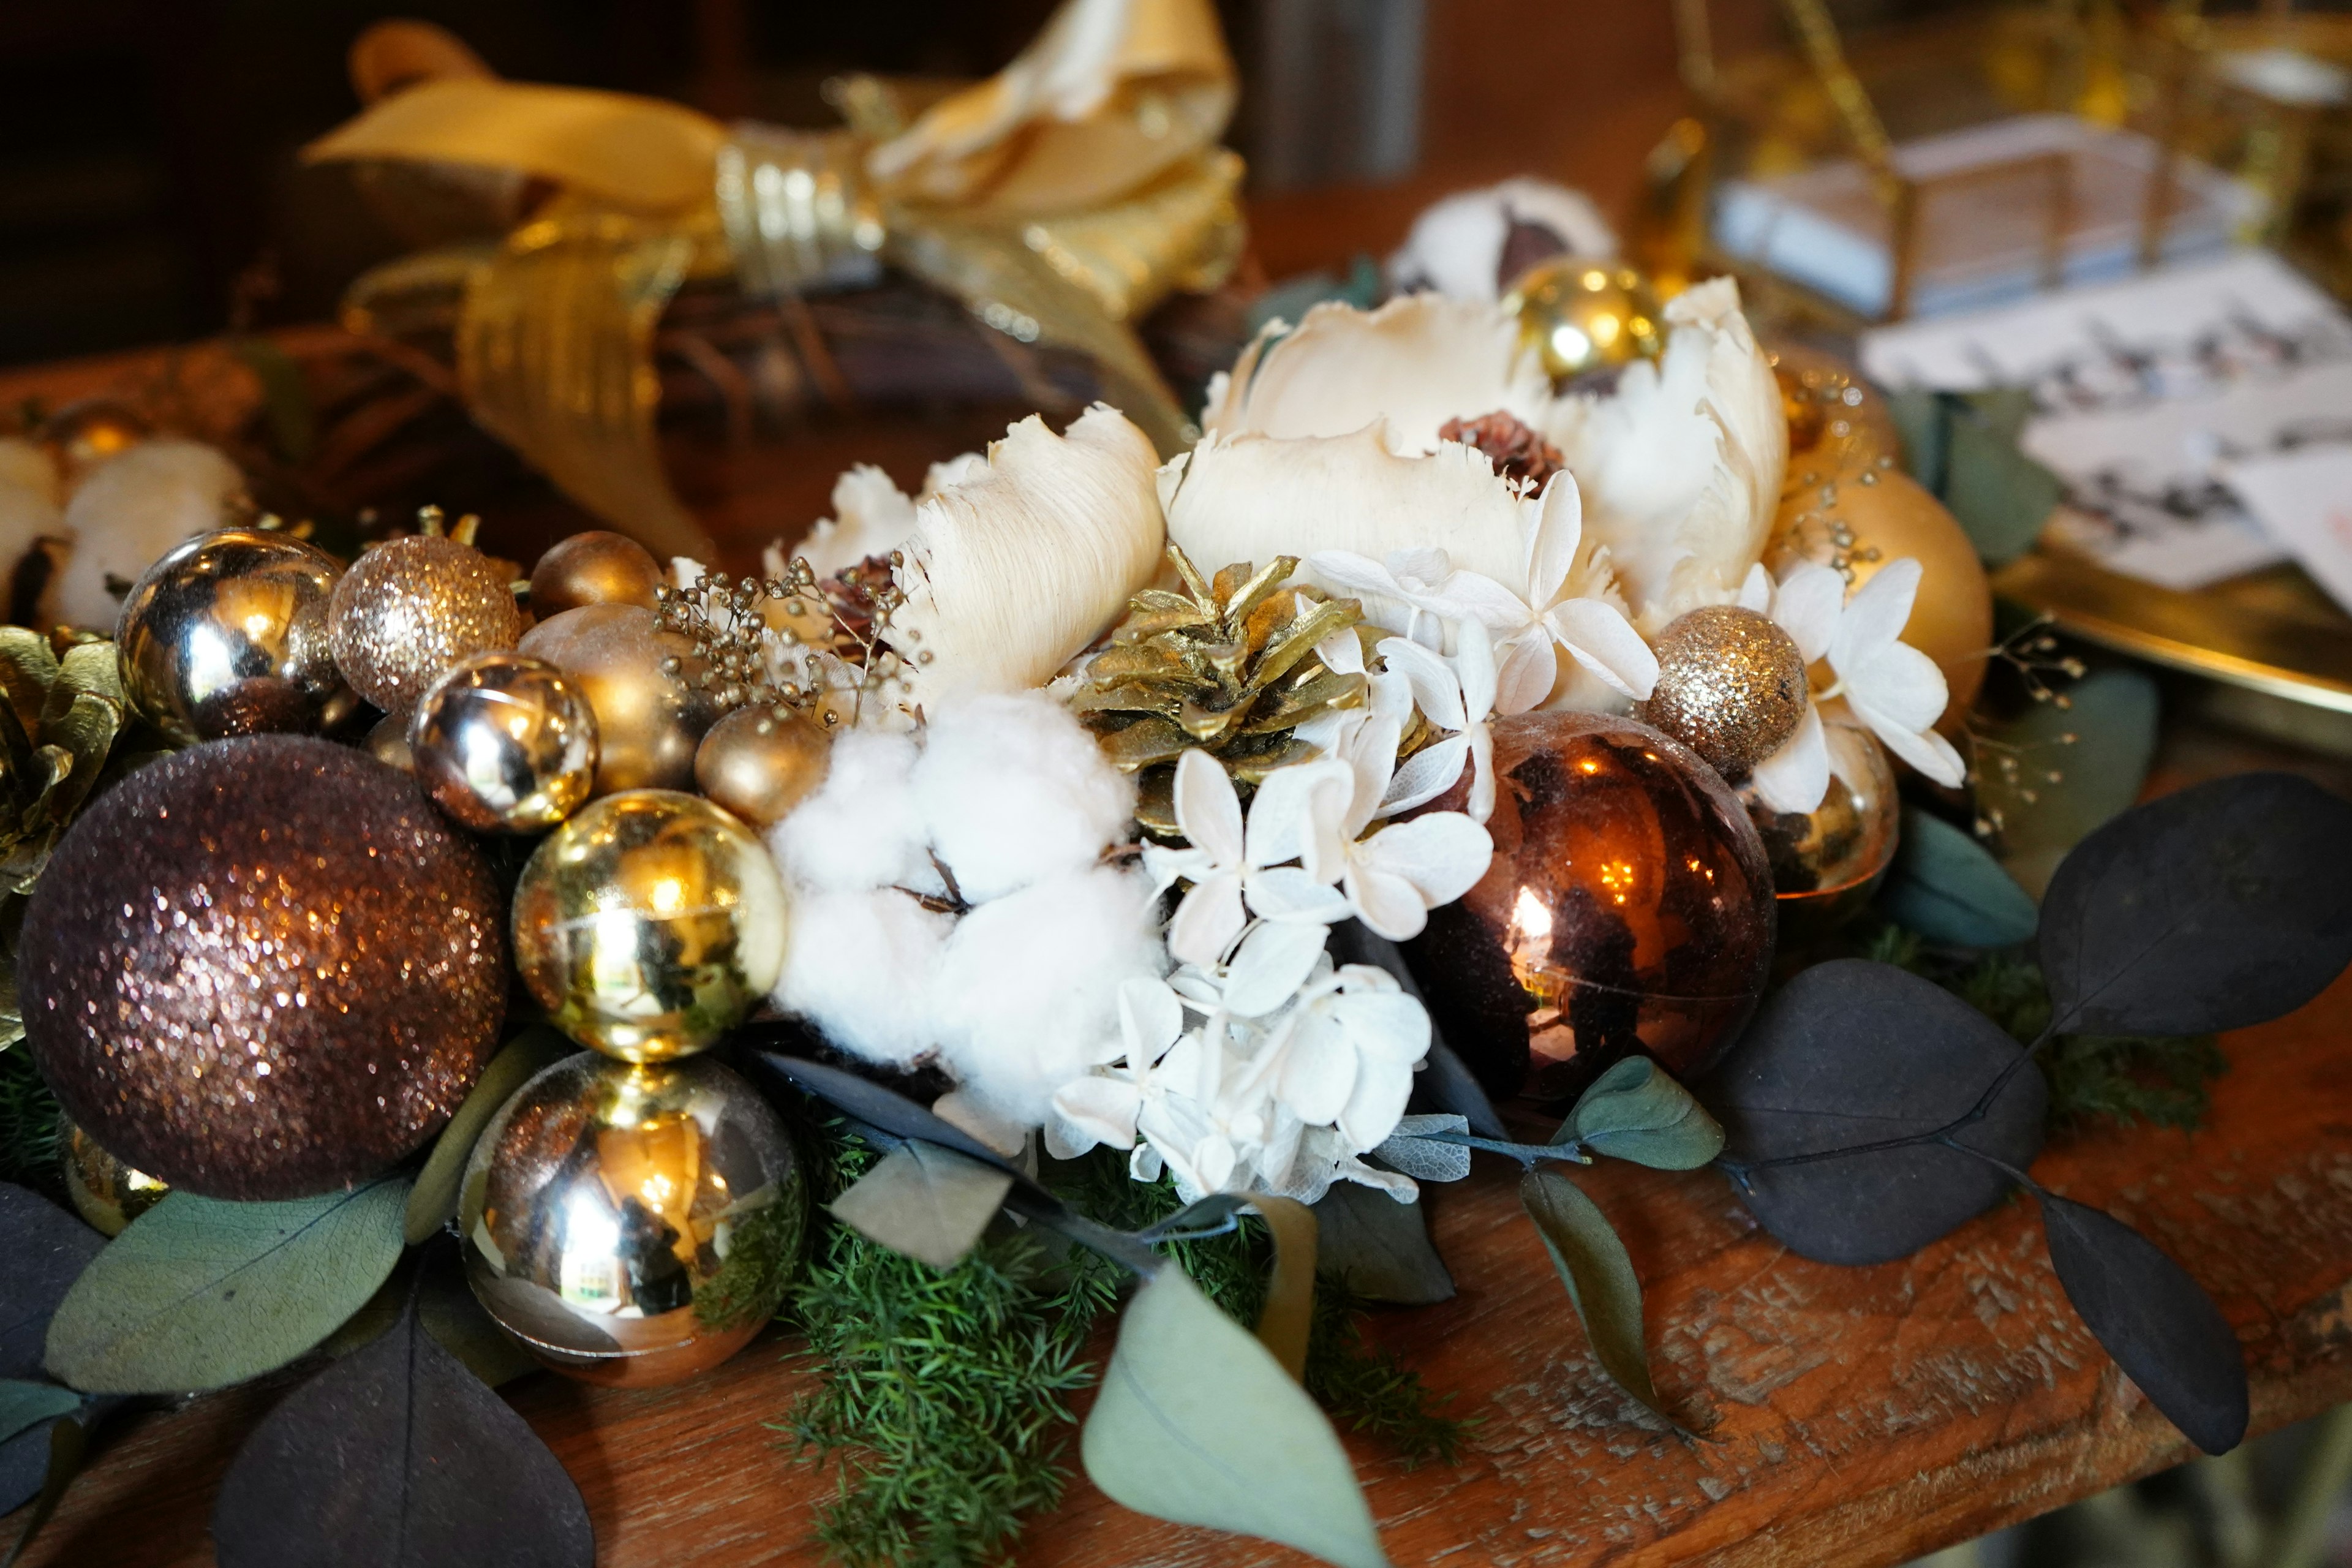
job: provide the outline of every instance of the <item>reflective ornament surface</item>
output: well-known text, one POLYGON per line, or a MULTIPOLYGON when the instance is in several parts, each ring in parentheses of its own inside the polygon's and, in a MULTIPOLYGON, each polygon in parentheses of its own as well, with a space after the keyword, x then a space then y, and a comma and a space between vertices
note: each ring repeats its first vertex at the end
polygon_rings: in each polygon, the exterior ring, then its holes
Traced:
POLYGON ((534 627, 521 641, 520 651, 558 666, 585 691, 597 719, 601 755, 593 789, 597 795, 637 788, 692 789, 697 749, 719 713, 711 697, 691 686, 691 677, 699 668, 687 637, 657 629, 654 613, 636 605, 604 604, 563 612, 534 627), (680 658, 685 679, 664 672, 663 660, 680 658))
POLYGON ((1811 700, 1804 660, 1793 640, 1766 616, 1734 605, 1711 605, 1688 611, 1664 628, 1653 645, 1660 668, 1651 698, 1635 705, 1636 717, 1691 748, 1727 780, 1739 778, 1793 736, 1811 700))
POLYGON ((1884 395, 1848 360, 1810 344, 1788 342, 1770 345, 1766 349, 1782 395, 1792 458, 1808 455, 1825 462, 1866 461, 1881 456, 1900 457, 1900 437, 1884 395))
POLYGON ((805 1175, 778 1114, 737 1074, 711 1059, 635 1066, 582 1054, 534 1076, 495 1117, 476 1146, 461 1188, 459 1223, 472 1289, 487 1311, 547 1366, 590 1383, 630 1386, 672 1383, 717 1365, 751 1339, 777 1310, 802 1259, 810 1202, 805 1175))
POLYGON ((1658 357, 1664 349, 1663 304, 1640 272, 1618 263, 1562 258, 1536 265, 1522 276, 1503 300, 1503 308, 1518 315, 1522 346, 1534 351, 1556 384, 1616 371, 1637 359, 1658 357))
POLYGON ((169 1184, 131 1167, 110 1152, 69 1119, 59 1117, 58 1137, 62 1176, 70 1201, 82 1218, 102 1235, 112 1238, 170 1192, 169 1184))
POLYGON ((1901 810, 1896 777, 1883 748, 1872 734, 1839 713, 1843 703, 1833 703, 1823 731, 1832 773, 1822 805, 1811 814, 1779 814, 1758 799, 1751 785, 1739 795, 1758 829, 1772 870, 1782 931, 1790 939, 1817 935, 1833 928, 1865 908, 1898 847, 1901 810))
POLYGON ((409 746, 408 734, 411 714, 387 714, 379 719, 370 730, 363 742, 363 749, 377 760, 404 773, 414 773, 414 758, 409 746))
POLYGON ((407 737, 415 778, 438 806, 458 824, 477 831, 538 832, 556 825, 588 799, 598 752, 596 720, 584 693, 551 664, 518 653, 490 652, 471 656, 443 674, 420 698, 407 737))
MULTIPOLYGON (((1652 728, 1626 719, 1591 713, 1526 713, 1493 721, 1497 803, 1487 825, 1496 850, 1487 873, 1461 901, 1431 911, 1426 931, 1403 947, 1434 1023, 1492 1094, 1572 1098, 1619 1058, 1643 1050, 1686 1082, 1703 1072, 1751 1011, 1766 980, 1776 931, 1772 875, 1754 826, 1727 785, 1692 752, 1652 728)), ((1464 782, 1425 809, 1459 809, 1464 782)))
POLYGON ((460 659, 475 652, 514 647, 522 632, 522 617, 507 578, 473 547, 444 535, 422 534, 393 538, 364 552, 338 584, 328 612, 328 629, 335 662, 354 690, 385 712, 408 712, 434 679, 460 659))
POLYGON ((41 424, 40 437, 51 451, 68 488, 77 483, 87 470, 152 436, 152 423, 128 405, 100 395, 66 405, 41 424))
POLYGON ((232 530, 198 536, 178 545, 145 569, 124 599, 115 632, 125 693, 143 716, 182 745, 246 733, 315 731, 344 689, 327 637, 328 605, 342 567, 323 550, 281 532, 232 530))
POLYGON ((542 555, 530 576, 530 608, 541 622, 568 610, 593 604, 635 605, 650 610, 656 606, 656 591, 667 580, 657 561, 644 546, 622 534, 607 531, 587 531, 561 540, 542 555))
POLYGON ((303 737, 257 736, 208 743, 149 763, 97 799, 66 834, 30 898, 17 974, 28 1046, 66 1113, 115 1155, 175 1187, 222 1199, 256 1200, 305 1196, 374 1174, 419 1146, 460 1103, 496 1046, 508 985, 501 892, 479 850, 432 808, 412 781, 355 749, 303 737))
POLYGON ((1948 683, 1948 702, 1937 728, 1956 734, 1985 678, 1993 635, 1992 597, 1987 574, 1967 533, 1938 500, 1894 466, 1891 457, 1833 464, 1792 458, 1767 560, 1778 570, 1795 555, 1847 572, 1852 587, 1860 587, 1888 562, 1908 557, 1919 560, 1923 576, 1902 638, 1935 660, 1948 683))
POLYGON ((774 985, 782 967, 787 927, 786 893, 768 852, 747 826, 707 800, 679 792, 645 790, 603 797, 579 811, 535 849, 514 892, 512 918, 517 968, 552 1023, 583 1044, 625 1060, 659 1061, 700 1052, 746 1016, 774 985))
POLYGON ((719 721, 705 736, 696 756, 695 781, 703 795, 758 829, 765 829, 786 815, 822 783, 830 762, 831 738, 816 722, 797 713, 761 707, 741 709, 719 721))

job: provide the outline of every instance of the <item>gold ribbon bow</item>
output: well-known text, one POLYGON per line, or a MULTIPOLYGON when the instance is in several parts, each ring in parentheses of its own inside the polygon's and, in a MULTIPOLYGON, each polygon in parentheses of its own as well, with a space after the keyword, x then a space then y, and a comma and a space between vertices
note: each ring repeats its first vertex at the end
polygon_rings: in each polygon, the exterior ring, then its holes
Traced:
POLYGON ((996 77, 924 104, 909 88, 863 76, 840 84, 845 129, 808 132, 746 122, 729 128, 681 105, 628 95, 499 80, 453 40, 397 23, 354 50, 362 92, 404 76, 385 57, 423 59, 401 87, 304 151, 307 160, 434 166, 473 179, 548 180, 559 192, 494 247, 449 249, 387 263, 353 284, 346 314, 370 326, 376 303, 422 279, 455 277, 461 289, 456 338, 458 383, 476 421, 521 453, 582 505, 661 552, 709 556, 709 541, 664 479, 654 425, 659 392, 650 348, 660 314, 683 280, 732 272, 751 297, 768 299, 869 281, 887 262, 960 299, 985 323, 1019 340, 1085 351, 1099 366, 1107 392, 1170 454, 1189 439, 1184 417, 1133 331, 1132 321, 1172 290, 1215 287, 1240 255, 1239 158, 1216 145, 1235 100, 1234 71, 1208 0, 1068 0, 1028 48, 996 77))

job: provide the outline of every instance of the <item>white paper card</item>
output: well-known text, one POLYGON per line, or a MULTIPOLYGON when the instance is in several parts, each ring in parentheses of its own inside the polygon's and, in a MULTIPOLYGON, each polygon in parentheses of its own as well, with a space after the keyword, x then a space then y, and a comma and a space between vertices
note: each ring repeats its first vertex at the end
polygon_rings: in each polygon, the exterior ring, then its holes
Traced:
POLYGON ((2352 611, 2352 445, 2314 447, 2231 465, 2225 473, 2226 482, 2263 527, 2347 611, 2352 611))

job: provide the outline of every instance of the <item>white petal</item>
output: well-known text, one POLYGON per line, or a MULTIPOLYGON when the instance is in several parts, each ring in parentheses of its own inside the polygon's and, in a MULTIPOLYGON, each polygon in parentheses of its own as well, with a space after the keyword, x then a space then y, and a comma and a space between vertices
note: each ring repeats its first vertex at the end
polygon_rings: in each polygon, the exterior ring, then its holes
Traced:
POLYGON ((1357 1054, 1343 1031, 1328 1020, 1311 1020, 1292 1034, 1276 1086, 1277 1096, 1306 1123, 1329 1124, 1340 1114, 1356 1085, 1358 1068, 1357 1054))
POLYGON ((1380 805, 1379 816, 1394 816, 1427 802, 1453 786, 1470 757, 1470 741, 1466 735, 1455 735, 1415 753, 1394 773, 1380 805))
POLYGON ((1352 769, 1336 758, 1275 769, 1260 785, 1251 804, 1247 834, 1246 864, 1257 868, 1300 858, 1309 872, 1325 881, 1337 879, 1337 868, 1324 842, 1344 816, 1356 783, 1352 769))
POLYGON ((1382 671, 1369 674, 1370 697, 1363 713, 1368 720, 1391 721, 1401 730, 1414 710, 1411 682, 1400 674, 1382 671))
POLYGON ((1454 671, 1440 656, 1407 639, 1391 637, 1381 640, 1376 649, 1391 670, 1402 674, 1410 683, 1415 702, 1423 714, 1442 729, 1459 731, 1466 727, 1460 682, 1454 671))
POLYGON ((1402 1115, 1411 1095, 1412 1070, 1409 1064, 1367 1058, 1359 1063, 1351 1095, 1336 1120, 1342 1135, 1358 1151, 1371 1149, 1388 1137, 1402 1115))
POLYGON ((1215 964, 1245 924, 1239 872, 1223 872, 1194 884, 1181 902, 1168 927, 1168 951, 1181 962, 1207 965, 1215 964))
POLYGON ((1912 611, 1923 568, 1915 558, 1906 557, 1885 564, 1847 601, 1828 653, 1832 665, 1841 675, 1867 663, 1898 640, 1912 611))
POLYGON ((1438 907, 1461 898, 1485 876, 1493 857, 1493 841, 1486 829, 1461 813, 1434 813, 1388 827, 1356 847, 1355 860, 1384 874, 1402 878, 1415 889, 1428 907, 1438 907))
POLYGON ((1344 884, 1358 917, 1373 931, 1391 941, 1404 941, 1419 934, 1426 924, 1426 906, 1416 889, 1406 879, 1359 862, 1351 865, 1344 884))
POLYGON ((1874 712, 1867 704, 1849 695, 1849 702, 1857 716, 1864 721, 1888 749, 1927 776, 1948 786, 1958 786, 1966 778, 1966 764, 1949 742, 1931 729, 1909 730, 1874 712))
POLYGON ((1403 590, 1391 573, 1379 563, 1359 553, 1343 551, 1324 551, 1309 555, 1306 564, 1319 583, 1335 593, 1371 595, 1392 597, 1403 597, 1403 590))
POLYGON ((1229 969, 1223 993, 1223 1006, 1240 1017, 1258 1017, 1287 1003, 1307 979, 1324 951, 1328 931, 1315 924, 1269 921, 1257 924, 1243 941, 1229 969))
POLYGON ((1328 925, 1347 917, 1346 899, 1337 890, 1299 868, 1285 867, 1276 868, 1254 870, 1247 875, 1244 890, 1252 912, 1269 921, 1308 921, 1328 925))
POLYGON ((1530 710, 1548 699, 1558 678, 1558 662, 1549 627, 1538 622, 1499 645, 1496 650, 1501 658, 1495 705, 1497 714, 1508 715, 1530 710))
POLYGON ((1425 1058, 1433 1036, 1432 1024, 1420 1000, 1394 987, 1371 993, 1351 992, 1325 1004, 1329 1012, 1345 1025, 1355 1047, 1368 1058, 1401 1064, 1409 1068, 1425 1058))
POLYGON ((1751 566, 1741 584, 1736 603, 1738 606, 1759 614, 1769 614, 1772 605, 1773 585, 1769 575, 1760 562, 1751 566))
POLYGON ((1906 643, 1893 643, 1844 679, 1849 700, 1868 706, 1878 718, 1916 731, 1930 728, 1940 717, 1948 702, 1948 692, 1942 673, 1931 658, 1906 643))
POLYGON ((1499 582, 1483 574, 1459 570, 1446 575, 1432 593, 1423 597, 1424 606, 1454 622, 1474 619, 1497 635, 1507 635, 1524 626, 1536 617, 1531 606, 1499 582))
POLYGON ((1528 557, 1528 601, 1538 608, 1548 606, 1557 598, 1573 564, 1582 534, 1581 496, 1573 474, 1563 468, 1549 479, 1543 489, 1528 557))
POLYGON ((1433 545, 1419 544, 1392 551, 1385 556, 1383 563, 1392 578, 1410 591, 1414 584, 1433 585, 1448 576, 1453 569, 1451 557, 1444 549, 1433 545))
POLYGON ((1183 1032, 1182 1001, 1164 981, 1139 978, 1124 981, 1119 988, 1118 1004, 1122 1038, 1130 1068, 1139 1073, 1159 1059, 1183 1032))
POLYGON ((1759 795, 1774 812, 1806 815, 1819 808, 1826 795, 1831 773, 1830 760, 1818 708, 1809 703, 1797 731, 1782 747, 1756 765, 1750 776, 1759 795))
POLYGON ((1097 1076, 1074 1080, 1055 1091, 1051 1103, 1061 1118, 1101 1144, 1129 1150, 1135 1144, 1138 1116, 1143 1099, 1133 1084, 1111 1078, 1097 1076))
POLYGON ((1840 626, 1845 594, 1844 579, 1835 569, 1806 562, 1794 567, 1779 585, 1772 598, 1770 616, 1791 638, 1809 665, 1826 656, 1840 626))
POLYGON ((1147 1184, 1155 1184, 1160 1180, 1165 1169, 1162 1157, 1157 1148, 1149 1143, 1138 1143, 1130 1155, 1129 1173, 1131 1180, 1147 1184))
POLYGON ((1474 724, 1484 721, 1495 712, 1497 675, 1492 637, 1484 624, 1475 621, 1464 622, 1457 630, 1457 649, 1454 663, 1458 677, 1460 695, 1465 715, 1474 724))
POLYGON ((1190 748, 1181 755, 1175 770, 1173 801, 1179 826, 1191 843, 1222 867, 1237 868, 1243 863, 1244 836, 1242 813, 1236 792, 1223 764, 1202 749, 1190 748))
POLYGON ((1197 849, 1176 849, 1148 843, 1141 847, 1142 864, 1153 879, 1155 896, 1165 891, 1179 880, 1201 881, 1214 871, 1215 864, 1210 856, 1197 849))
POLYGON ((1318 643, 1315 650, 1318 658, 1326 668, 1337 673, 1360 674, 1364 672, 1361 642, 1351 626, 1331 634, 1318 643))
POLYGON ((1580 598, 1562 602, 1546 614, 1547 626, 1577 662, 1625 696, 1645 700, 1653 692, 1658 671, 1656 658, 1647 643, 1618 610, 1601 601, 1580 598))
POLYGON ((1471 747, 1471 766, 1475 771, 1468 798, 1466 814, 1474 823, 1483 825, 1491 818, 1496 797, 1492 731, 1487 724, 1481 722, 1473 726, 1469 733, 1471 747))

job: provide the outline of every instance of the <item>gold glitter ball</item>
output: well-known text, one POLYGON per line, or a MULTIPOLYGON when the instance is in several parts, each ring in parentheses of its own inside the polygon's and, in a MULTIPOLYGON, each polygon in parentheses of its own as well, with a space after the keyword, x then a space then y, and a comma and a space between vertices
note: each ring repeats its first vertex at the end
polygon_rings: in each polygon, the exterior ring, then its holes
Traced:
POLYGON ((328 606, 327 629, 334 661, 354 690, 386 712, 406 712, 437 677, 469 653, 514 647, 523 633, 522 617, 506 576, 478 551, 445 535, 396 537, 365 552, 337 583, 328 606))
POLYGON ((495 1047, 508 986, 500 891, 480 851, 434 811, 412 781, 356 750, 306 737, 258 736, 207 743, 149 763, 98 799, 59 844, 27 908, 17 977, 28 1043, 67 1114, 122 1161, 179 1189, 230 1200, 282 1199, 320 1193, 375 1173, 417 1148, 458 1106, 495 1047))
POLYGON ((1654 645, 1660 669, 1652 696, 1634 709, 1638 718, 1691 748, 1726 778, 1738 778, 1787 742, 1801 721, 1810 695, 1803 657, 1790 637, 1764 615, 1733 605, 1713 605, 1690 611, 1667 626, 1654 645))

